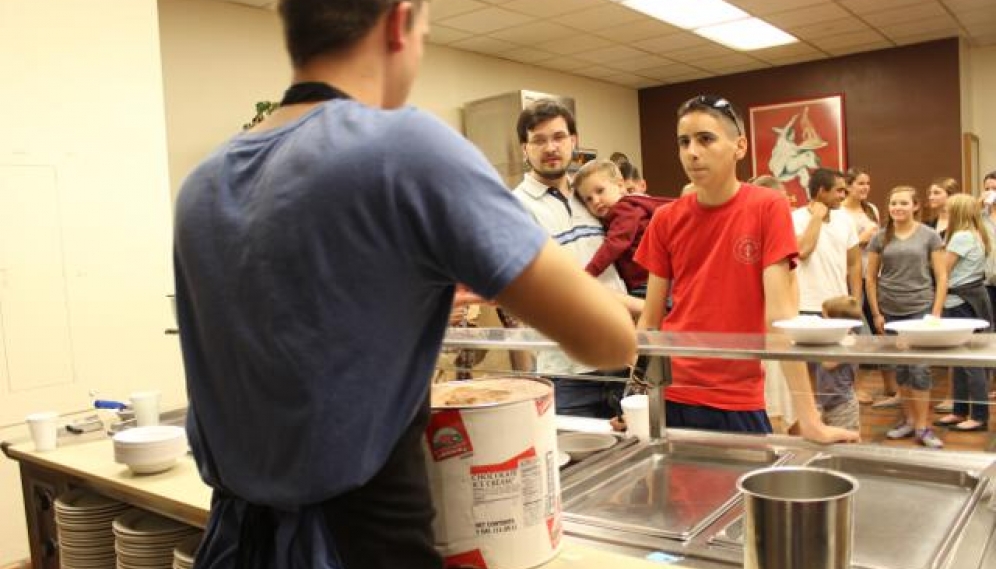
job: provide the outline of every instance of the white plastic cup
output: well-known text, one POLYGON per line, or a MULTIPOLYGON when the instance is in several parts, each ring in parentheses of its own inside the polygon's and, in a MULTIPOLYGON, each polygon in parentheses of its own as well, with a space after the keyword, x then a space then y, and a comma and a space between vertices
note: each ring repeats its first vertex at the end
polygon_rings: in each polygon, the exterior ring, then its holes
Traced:
POLYGON ((625 397, 621 400, 621 404, 626 425, 628 436, 635 437, 642 441, 649 441, 650 437, 649 410, 649 400, 647 394, 639 394, 625 397))
POLYGON ((43 452, 54 450, 57 444, 58 413, 50 411, 48 412, 39 412, 28 415, 26 419, 36 451, 43 452))
POLYGON ((158 425, 160 416, 159 405, 161 395, 161 391, 143 391, 139 392, 135 392, 130 395, 131 406, 136 420, 136 425, 140 427, 158 425))

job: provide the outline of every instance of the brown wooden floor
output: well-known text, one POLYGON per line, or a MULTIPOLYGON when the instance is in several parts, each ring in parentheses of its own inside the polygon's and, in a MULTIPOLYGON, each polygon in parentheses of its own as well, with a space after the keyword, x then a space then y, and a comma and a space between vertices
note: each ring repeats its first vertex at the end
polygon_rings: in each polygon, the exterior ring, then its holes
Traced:
MULTIPOLYGON (((875 409, 868 405, 862 405, 860 418, 862 442, 869 443, 879 443, 890 446, 919 446, 914 439, 892 440, 886 439, 886 432, 901 420, 901 408, 875 409)), ((990 406, 989 432, 955 432, 946 428, 934 427, 936 434, 945 442, 945 450, 966 450, 996 452, 996 433, 993 429, 996 425, 996 404, 990 406)), ((879 398, 883 388, 880 372, 873 370, 860 370, 856 387, 879 398)), ((946 371, 938 368, 934 370, 934 385, 932 391, 931 410, 934 405, 947 397, 949 382, 946 371)), ((931 422, 941 417, 940 413, 932 412, 931 422)))

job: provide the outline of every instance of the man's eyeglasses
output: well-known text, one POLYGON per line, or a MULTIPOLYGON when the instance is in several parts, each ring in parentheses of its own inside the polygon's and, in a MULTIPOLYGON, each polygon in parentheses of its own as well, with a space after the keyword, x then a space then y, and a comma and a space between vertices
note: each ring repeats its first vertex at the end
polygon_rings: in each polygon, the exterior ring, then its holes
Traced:
POLYGON ((570 134, 562 131, 556 133, 551 137, 541 136, 537 136, 529 139, 527 143, 531 146, 537 148, 544 148, 551 142, 558 147, 562 147, 565 142, 570 138, 570 134))
POLYGON ((696 108, 707 107, 720 112, 732 121, 736 127, 738 136, 744 134, 740 126, 741 122, 739 117, 732 105, 727 99, 710 95, 700 95, 685 102, 679 110, 679 117, 696 108))

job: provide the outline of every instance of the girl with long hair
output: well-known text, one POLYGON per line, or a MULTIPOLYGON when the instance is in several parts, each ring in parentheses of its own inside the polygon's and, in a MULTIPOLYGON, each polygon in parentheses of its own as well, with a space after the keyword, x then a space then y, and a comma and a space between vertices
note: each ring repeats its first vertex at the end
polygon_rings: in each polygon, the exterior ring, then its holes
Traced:
MULTIPOLYGON (((881 334, 885 334, 885 325, 888 321, 919 319, 927 315, 941 316, 947 289, 944 243, 934 230, 920 223, 917 218, 920 205, 915 188, 908 186, 897 186, 890 191, 888 204, 889 218, 885 228, 879 231, 869 243, 866 282, 866 292, 873 315, 874 328, 881 334)), ((915 436, 920 443, 929 448, 943 448, 943 443, 928 425, 929 398, 932 380, 928 365, 885 366, 883 376, 892 375, 898 384, 905 418, 886 434, 889 439, 897 439, 915 436)))
POLYGON ((928 202, 928 214, 925 219, 925 224, 935 229, 943 239, 948 225, 948 217, 947 202, 950 197, 956 194, 960 193, 960 185, 954 178, 946 177, 941 177, 932 181, 928 188, 927 200, 928 202))
MULTIPOLYGON (((993 246, 984 226, 979 205, 975 199, 965 194, 959 194, 948 198, 946 206, 948 217, 945 263, 948 274, 948 294, 944 304, 944 316, 952 317, 984 319, 991 324, 993 316, 989 297, 984 284, 986 259, 993 246)), ((955 367, 952 371, 953 408, 951 413, 940 418, 933 424, 959 431, 975 431, 986 430, 989 413, 987 398, 987 374, 984 368, 955 367)))
MULTIPOLYGON (((847 185, 846 196, 840 208, 849 215, 858 233, 858 242, 862 252, 862 277, 866 274, 868 253, 867 246, 872 237, 879 231, 881 218, 878 209, 868 198, 871 187, 871 176, 864 168, 852 167, 845 172, 844 178, 847 185)), ((884 384, 883 389, 885 397, 872 405, 876 408, 899 406, 898 387, 894 381, 889 384, 883 375, 884 384)), ((862 313, 870 330, 874 333, 873 319, 866 295, 862 302, 862 313)), ((873 396, 859 389, 855 394, 859 403, 870 403, 873 396)), ((878 366, 869 366, 876 370, 878 366)))

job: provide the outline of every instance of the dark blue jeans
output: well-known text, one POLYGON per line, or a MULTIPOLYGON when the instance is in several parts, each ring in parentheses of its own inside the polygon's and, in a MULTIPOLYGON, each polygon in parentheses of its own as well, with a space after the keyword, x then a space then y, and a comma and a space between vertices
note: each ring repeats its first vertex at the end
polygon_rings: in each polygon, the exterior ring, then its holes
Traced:
POLYGON ((717 431, 768 434, 773 432, 769 418, 764 410, 750 411, 733 411, 667 401, 665 405, 666 426, 717 431))
MULTIPOLYGON (((953 367, 952 383, 953 414, 964 417, 968 417, 981 423, 987 423, 989 415, 988 396, 988 380, 986 368, 953 367)), ((961 304, 952 308, 944 308, 944 317, 965 318, 979 318, 966 301, 961 304)))

